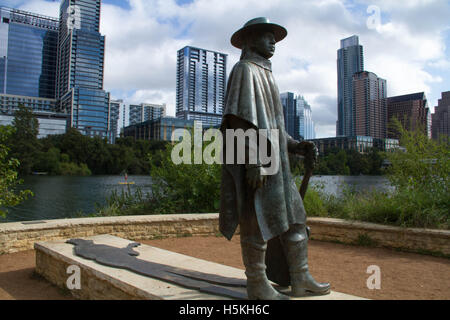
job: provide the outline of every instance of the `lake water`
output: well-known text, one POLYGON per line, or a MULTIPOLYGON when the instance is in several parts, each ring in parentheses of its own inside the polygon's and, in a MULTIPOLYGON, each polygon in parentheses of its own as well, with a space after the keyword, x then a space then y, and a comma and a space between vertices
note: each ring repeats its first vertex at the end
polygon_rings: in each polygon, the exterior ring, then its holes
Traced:
MULTIPOLYGON (((105 204, 106 200, 113 190, 120 192, 129 188, 134 191, 138 186, 145 193, 150 192, 152 183, 150 176, 129 176, 127 181, 136 183, 128 186, 118 184, 124 181, 123 176, 101 176, 79 177, 55 176, 31 176, 26 178, 21 188, 32 190, 35 195, 18 206, 10 209, 6 218, 0 218, 0 222, 24 221, 78 217, 96 212, 96 204, 101 206, 105 204)), ((357 190, 368 190, 372 189, 385 190, 391 188, 386 178, 381 176, 313 176, 310 181, 311 185, 318 184, 323 186, 325 192, 338 194, 342 184, 347 184, 357 190)))

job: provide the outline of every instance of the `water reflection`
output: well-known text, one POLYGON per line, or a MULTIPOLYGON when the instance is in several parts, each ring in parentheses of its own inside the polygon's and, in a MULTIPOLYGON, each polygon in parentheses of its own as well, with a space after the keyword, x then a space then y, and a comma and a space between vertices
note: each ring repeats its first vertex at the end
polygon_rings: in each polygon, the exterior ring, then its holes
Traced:
POLYGON ((369 192, 375 190, 392 191, 393 189, 389 182, 387 178, 383 176, 315 176, 311 178, 311 184, 316 186, 323 187, 323 191, 330 194, 341 195, 344 188, 346 186, 352 190, 359 192, 369 192))
MULTIPOLYGON (((34 192, 35 196, 16 207, 10 209, 6 219, 0 218, 0 222, 25 221, 33 220, 54 219, 77 217, 84 213, 94 213, 96 209, 95 204, 104 205, 106 200, 114 189, 118 192, 129 190, 134 191, 138 186, 146 195, 151 189, 151 178, 147 176, 128 176, 128 182, 134 182, 134 185, 122 185, 118 182, 124 182, 124 176, 111 176, 72 177, 56 176, 58 177, 37 176, 27 177, 20 189, 29 189, 34 192)), ((340 195, 342 188, 342 184, 347 184, 357 190, 388 190, 392 188, 385 177, 375 176, 312 176, 310 184, 315 185, 323 185, 325 192, 340 195)))

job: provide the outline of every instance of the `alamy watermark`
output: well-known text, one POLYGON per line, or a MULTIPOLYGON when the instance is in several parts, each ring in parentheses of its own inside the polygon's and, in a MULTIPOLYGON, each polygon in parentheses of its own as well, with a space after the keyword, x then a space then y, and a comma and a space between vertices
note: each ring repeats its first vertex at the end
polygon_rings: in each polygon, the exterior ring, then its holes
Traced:
POLYGON ((71 265, 67 267, 66 273, 70 275, 67 279, 66 281, 66 285, 69 290, 80 290, 81 288, 81 271, 79 266, 75 265, 71 265))
POLYGON ((81 27, 81 11, 80 6, 76 5, 69 5, 66 11, 67 15, 66 25, 69 30, 78 29, 82 28, 81 27))
POLYGON ((171 158, 174 164, 202 164, 203 162, 207 164, 244 164, 255 165, 261 167, 261 175, 274 175, 278 172, 279 166, 279 129, 255 129, 251 128, 247 130, 239 129, 226 129, 224 134, 218 129, 211 128, 203 132, 201 121, 194 121, 193 138, 191 131, 187 129, 176 129, 172 134, 172 142, 178 142, 174 147, 171 154, 171 158), (203 142, 210 142, 204 149, 203 142), (222 147, 225 141, 225 148, 222 147))
POLYGON ((378 31, 381 26, 381 8, 375 5, 371 5, 369 6, 368 6, 366 11, 369 15, 369 16, 366 21, 366 25, 368 29, 378 31))
POLYGON ((367 280, 366 283, 368 289, 371 290, 377 289, 381 289, 381 270, 379 266, 375 265, 371 265, 367 267, 366 273, 371 274, 367 280))

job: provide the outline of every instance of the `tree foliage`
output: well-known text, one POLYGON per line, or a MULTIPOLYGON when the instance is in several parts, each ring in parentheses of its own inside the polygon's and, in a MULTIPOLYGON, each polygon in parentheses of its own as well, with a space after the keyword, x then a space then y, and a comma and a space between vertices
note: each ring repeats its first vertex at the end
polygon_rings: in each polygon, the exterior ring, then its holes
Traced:
POLYGON ((18 178, 17 169, 19 165, 19 161, 8 156, 9 149, 6 144, 6 143, 14 133, 14 129, 9 126, 0 126, 0 215, 5 217, 6 211, 6 207, 9 207, 17 205, 28 197, 33 195, 31 191, 28 190, 16 191, 15 187, 22 182, 18 178))
MULTIPOLYGON (((170 213, 198 213, 217 212, 219 208, 221 173, 221 165, 217 164, 206 164, 203 160, 201 164, 174 164, 171 157, 173 147, 169 146, 166 150, 158 152, 156 155, 149 157, 149 162, 151 167, 150 174, 152 178, 153 186, 151 198, 152 212, 161 214, 170 213)), ((193 157, 194 152, 192 147, 191 157, 193 157)), ((207 146, 203 145, 203 150, 207 146)))
POLYGON ((447 225, 450 219, 450 211, 449 207, 450 199, 450 148, 448 142, 443 140, 439 141, 430 140, 421 128, 411 131, 406 130, 399 121, 394 120, 393 125, 396 131, 401 134, 400 144, 405 148, 392 153, 388 153, 387 157, 391 164, 388 173, 388 177, 391 183, 396 189, 396 195, 404 204, 402 214, 406 218, 413 215, 424 215, 423 219, 430 220, 438 220, 447 225))
POLYGON ((31 110, 23 105, 19 105, 18 109, 15 113, 12 125, 15 129, 11 136, 8 144, 11 150, 11 156, 19 161, 20 165, 18 168, 20 174, 30 174, 32 171, 34 162, 39 151, 40 145, 37 136, 38 136, 39 126, 38 121, 34 116, 31 110))

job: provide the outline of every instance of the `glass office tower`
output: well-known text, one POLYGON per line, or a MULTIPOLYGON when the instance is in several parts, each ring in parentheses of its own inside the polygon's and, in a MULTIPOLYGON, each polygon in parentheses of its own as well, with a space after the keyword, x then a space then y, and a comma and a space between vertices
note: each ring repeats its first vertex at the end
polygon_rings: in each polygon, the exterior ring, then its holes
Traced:
POLYGON ((341 40, 341 47, 337 52, 337 73, 338 77, 337 81, 338 85, 338 104, 337 108, 338 118, 336 126, 336 136, 354 136, 355 134, 353 106, 353 75, 364 70, 363 55, 363 47, 359 43, 359 37, 355 35, 341 40))
POLYGON ((283 107, 284 118, 285 124, 285 129, 288 134, 293 138, 297 140, 301 139, 300 136, 300 120, 297 108, 297 105, 294 93, 290 92, 280 93, 280 97, 283 107))
POLYGON ((8 125, 12 124, 15 112, 20 104, 32 110, 39 123, 39 138, 52 134, 60 134, 66 131, 68 114, 55 112, 57 103, 55 96, 58 29, 59 23, 57 19, 15 9, 0 7, 0 125, 8 125))
POLYGON ((177 63, 176 98, 176 117, 188 120, 201 120, 204 126, 216 126, 220 125, 223 113, 226 85, 226 67, 227 55, 225 54, 208 50, 188 46, 178 50, 177 63))
POLYGON ((299 114, 300 120, 300 135, 306 140, 315 139, 315 129, 314 122, 312 118, 312 112, 311 107, 303 96, 298 95, 296 99, 297 106, 299 114))
MULTIPOLYGON (((0 94, 9 95, 9 101, 13 102, 18 96, 44 98, 45 102, 41 99, 37 102, 29 101, 31 109, 45 111, 54 111, 55 105, 55 82, 57 53, 58 25, 58 20, 48 17, 15 9, 0 8, 0 94)), ((2 104, 2 110, 9 114, 17 107, 15 103, 12 109, 2 104)))
POLYGON ((109 94, 103 90, 104 56, 105 37, 100 34, 99 27, 101 0, 63 0, 60 7, 57 74, 57 81, 56 94, 59 101, 59 109, 70 114, 70 125, 86 135, 108 137, 109 125, 109 94))
POLYGON ((315 139, 314 124, 312 118, 312 113, 311 108, 303 96, 299 95, 296 96, 291 92, 280 93, 280 97, 283 107, 284 116, 285 124, 285 129, 291 137, 296 140, 315 139))

